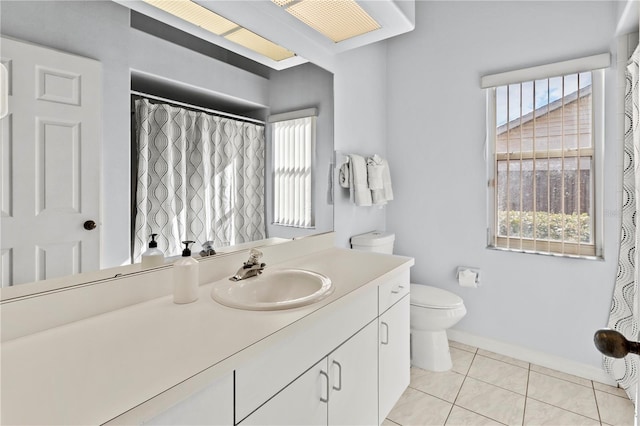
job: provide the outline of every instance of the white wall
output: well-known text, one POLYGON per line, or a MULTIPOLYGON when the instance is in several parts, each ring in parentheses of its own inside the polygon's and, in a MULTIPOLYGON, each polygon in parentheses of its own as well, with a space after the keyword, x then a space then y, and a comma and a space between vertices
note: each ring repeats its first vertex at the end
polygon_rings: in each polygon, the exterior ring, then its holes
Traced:
POLYGON ((615 9, 611 2, 500 2, 486 1, 459 2, 419 1, 416 7, 416 30, 388 41, 387 70, 388 154, 396 198, 387 210, 387 229, 396 233, 396 253, 415 256, 416 264, 412 271, 412 281, 445 288, 462 296, 468 309, 468 315, 455 327, 459 330, 598 367, 601 359, 592 342, 594 330, 606 325, 617 266, 617 249, 619 229, 620 161, 616 112, 616 59, 612 56, 612 68, 606 72, 606 151, 604 163, 604 207, 604 260, 581 260, 497 251, 486 248, 486 163, 484 158, 485 118, 485 94, 479 87, 479 77, 486 74, 605 52, 615 46, 615 9), (459 265, 481 267, 482 288, 464 289, 456 285, 455 268, 459 265))
MULTIPOLYGON (((339 55, 334 72, 335 109, 335 150, 342 153, 352 153, 366 155, 378 154, 384 157, 387 151, 387 142, 386 133, 388 124, 386 94, 386 43, 377 43, 339 55)), ((375 207, 356 207, 349 199, 349 192, 336 185, 334 212, 334 229, 338 246, 348 247, 350 236, 377 229, 384 230, 386 208, 382 209, 375 207)))

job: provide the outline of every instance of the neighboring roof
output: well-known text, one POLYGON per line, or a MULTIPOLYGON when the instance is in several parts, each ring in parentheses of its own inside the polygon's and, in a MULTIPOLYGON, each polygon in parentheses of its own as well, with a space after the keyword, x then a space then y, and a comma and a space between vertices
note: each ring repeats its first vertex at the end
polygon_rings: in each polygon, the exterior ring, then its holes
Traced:
POLYGON ((559 108, 564 104, 565 106, 574 102, 578 99, 578 92, 581 99, 592 94, 592 85, 588 85, 568 95, 563 98, 558 99, 551 103, 543 106, 521 117, 515 119, 498 127, 496 131, 496 135, 500 135, 508 130, 511 130, 528 122, 536 118, 536 119, 559 108))

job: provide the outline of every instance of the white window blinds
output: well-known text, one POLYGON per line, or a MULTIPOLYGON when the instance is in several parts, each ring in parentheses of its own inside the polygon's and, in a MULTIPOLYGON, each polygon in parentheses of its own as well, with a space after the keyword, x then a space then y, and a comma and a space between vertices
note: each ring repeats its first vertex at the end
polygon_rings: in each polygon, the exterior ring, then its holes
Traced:
POLYGON ((492 220, 489 246, 519 251, 587 257, 600 256, 601 204, 601 169, 599 154, 602 144, 603 72, 594 70, 543 76, 542 72, 574 69, 582 69, 586 66, 606 66, 610 57, 606 54, 579 60, 569 61, 484 77, 482 84, 498 84, 488 90, 488 133, 493 146, 493 159, 490 169, 489 203, 492 220), (513 81, 517 77, 525 76, 533 80, 513 81))
POLYGON ((305 117, 281 121, 273 123, 274 177, 274 224, 302 228, 314 228, 312 177, 312 169, 315 153, 316 116, 305 117))

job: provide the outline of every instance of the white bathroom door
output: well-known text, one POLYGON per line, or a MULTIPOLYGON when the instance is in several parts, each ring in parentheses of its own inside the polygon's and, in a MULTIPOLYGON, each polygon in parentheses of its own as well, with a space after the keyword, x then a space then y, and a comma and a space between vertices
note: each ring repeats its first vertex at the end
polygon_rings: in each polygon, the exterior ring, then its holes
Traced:
POLYGON ((61 52, 8 38, 0 37, 0 59, 8 71, 9 112, 0 122, 1 148, 1 226, 0 230, 2 287, 62 276, 98 269, 100 261, 100 165, 101 143, 101 64, 97 61, 61 52))

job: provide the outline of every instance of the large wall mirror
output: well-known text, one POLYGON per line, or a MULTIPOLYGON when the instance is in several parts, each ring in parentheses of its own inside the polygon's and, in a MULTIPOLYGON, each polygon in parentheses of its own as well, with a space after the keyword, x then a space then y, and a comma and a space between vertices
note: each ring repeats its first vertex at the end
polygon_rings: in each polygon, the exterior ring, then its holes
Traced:
MULTIPOLYGON (((77 140, 80 131, 70 124, 73 120, 57 121, 50 118, 69 105, 60 99, 74 79, 55 65, 31 65, 39 70, 47 70, 42 78, 54 95, 35 121, 30 135, 20 141, 12 132, 12 126, 22 125, 15 100, 19 90, 10 91, 10 113, 0 124, 2 135, 2 206, 3 221, 0 242, 2 249, 2 286, 7 287, 79 272, 95 274, 95 270, 119 268, 130 271, 131 234, 132 118, 131 111, 132 91, 153 94, 157 96, 268 122, 270 115, 308 108, 316 108, 318 112, 313 182, 314 228, 305 230, 272 225, 272 165, 269 123, 265 129, 265 206, 267 237, 292 238, 333 230, 333 210, 331 192, 331 166, 333 151, 333 74, 310 63, 279 71, 273 70, 152 20, 112 1, 47 1, 0 2, 0 30, 2 37, 90 59, 97 65, 95 73, 99 88, 98 94, 79 93, 77 102, 100 110, 98 126, 99 142, 84 148, 77 140), (46 179, 79 182, 90 195, 79 192, 74 200, 75 218, 68 224, 58 220, 29 229, 28 225, 4 219, 21 216, 18 200, 28 199, 44 212, 43 206, 69 208, 65 197, 49 192, 43 196, 37 192, 48 188, 46 179), (84 267, 72 232, 91 233, 98 239, 98 262, 84 267), (100 171, 94 177, 81 181, 64 167, 74 167, 76 153, 93 154, 97 162, 89 167, 100 171), (27 250, 35 253, 26 264, 15 261, 21 249, 16 241, 24 237, 33 242, 27 250), (16 156, 18 144, 34 147, 22 157, 16 156), (56 235, 42 244, 37 238, 45 232, 56 235), (17 189, 13 185, 19 181, 32 185, 17 189), (84 205, 91 202, 96 206, 89 214, 84 205), (32 270, 28 274, 17 273, 18 267, 32 270), (47 137, 59 143, 47 145, 47 137), (71 148, 64 141, 72 141, 71 148)), ((38 79, 35 75, 24 76, 8 53, 7 43, 0 52, 1 60, 9 72, 10 87, 16 88, 38 79)), ((70 281, 84 282, 82 277, 70 281)))

